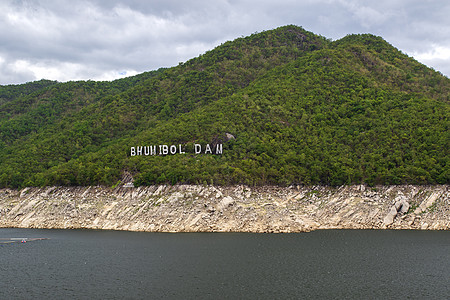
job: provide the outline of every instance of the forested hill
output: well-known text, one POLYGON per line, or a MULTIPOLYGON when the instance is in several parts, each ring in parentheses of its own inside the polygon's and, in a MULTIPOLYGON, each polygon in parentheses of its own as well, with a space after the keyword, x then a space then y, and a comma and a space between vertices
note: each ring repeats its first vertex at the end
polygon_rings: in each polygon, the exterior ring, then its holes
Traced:
POLYGON ((133 175, 135 185, 162 183, 238 184, 259 185, 321 184, 334 185, 359 183, 374 184, 442 184, 450 182, 449 157, 450 141, 449 118, 450 79, 419 63, 401 52, 381 38, 371 35, 349 35, 339 41, 331 41, 295 26, 286 26, 231 41, 173 68, 162 69, 111 82, 86 81, 62 83, 43 80, 20 85, 0 86, 0 187, 14 187, 56 185, 115 185, 125 176, 133 175), (149 146, 174 145, 185 150, 172 155, 132 155, 131 147, 149 146), (223 144, 222 154, 194 153, 194 144, 214 147, 223 144))

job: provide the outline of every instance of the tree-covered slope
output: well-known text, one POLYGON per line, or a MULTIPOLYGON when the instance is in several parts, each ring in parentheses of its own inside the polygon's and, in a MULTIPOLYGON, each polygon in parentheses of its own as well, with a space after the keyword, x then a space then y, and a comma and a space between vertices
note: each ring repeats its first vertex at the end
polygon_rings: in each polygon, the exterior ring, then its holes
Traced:
POLYGON ((172 183, 261 184, 326 184, 335 185, 355 183, 382 184, 425 183, 448 183, 450 178, 449 167, 449 106, 450 84, 449 79, 406 56, 382 39, 371 35, 350 35, 334 43, 295 26, 287 26, 232 41, 178 66, 112 82, 86 82, 54 83, 20 94, 16 86, 2 87, 2 92, 10 90, 13 95, 0 104, 0 186, 115 184, 125 172, 133 174, 136 184, 172 183), (188 153, 162 156, 130 156, 130 147, 157 145, 183 145, 188 153), (223 154, 217 155, 192 153, 193 144, 215 144, 223 141, 223 154), (236 138, 227 140, 228 133, 236 138))

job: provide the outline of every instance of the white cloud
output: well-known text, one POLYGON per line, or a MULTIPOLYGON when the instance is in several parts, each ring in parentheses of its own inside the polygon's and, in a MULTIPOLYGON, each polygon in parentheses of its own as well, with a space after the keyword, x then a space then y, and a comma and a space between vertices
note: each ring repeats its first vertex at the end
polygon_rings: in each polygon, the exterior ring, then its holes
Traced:
MULTIPOLYGON (((339 2, 344 8, 348 9, 354 19, 355 19, 361 24, 363 28, 368 29, 376 25, 382 24, 392 17, 393 13, 389 10, 380 11, 374 8, 374 7, 362 5, 364 2, 358 1, 349 1, 341 0, 337 2, 339 2)), ((383 9, 380 6, 379 9, 383 9)))
POLYGON ((80 73, 83 69, 83 66, 79 64, 64 62, 41 62, 33 63, 29 61, 25 60, 17 60, 9 65, 10 69, 19 74, 24 74, 31 73, 35 79, 45 79, 66 81, 73 80, 81 79, 80 73))
POLYGON ((415 53, 413 54, 417 59, 422 60, 444 59, 450 59, 450 47, 446 47, 439 45, 437 45, 433 44, 432 46, 431 44, 431 48, 429 51, 420 53, 415 53))
POLYGON ((79 79, 116 78, 122 77, 117 70, 128 70, 127 74, 176 65, 179 61, 185 61, 212 48, 224 40, 220 33, 211 35, 208 22, 217 21, 199 11, 178 15, 174 15, 169 12, 154 14, 133 10, 123 2, 106 9, 93 2, 70 2, 70 9, 50 6, 43 7, 34 2, 27 3, 28 5, 0 5, 0 15, 6 16, 5 27, 12 29, 13 35, 6 31, 0 32, 0 39, 5 41, 0 51, 8 54, 6 59, 11 69, 8 76, 0 75, 0 83, 17 82, 14 76, 21 75, 19 80, 25 77, 29 80, 40 79, 41 76, 62 81, 79 79), (198 21, 205 18, 204 23, 198 21))
POLYGON ((113 71, 104 72, 98 76, 94 77, 93 80, 100 81, 109 81, 121 78, 123 78, 136 75, 138 74, 138 72, 134 70, 127 70, 117 71, 113 70, 113 71))
POLYGON ((150 1, 126 0, 82 0, 78 1, 60 0, 21 1, 3 0, 0 4, 0 53, 1 61, 0 84, 16 83, 44 78, 61 80, 119 78, 124 71, 130 74, 172 66, 197 56, 227 40, 288 24, 296 24, 321 35, 336 39, 351 33, 367 32, 382 36, 396 47, 424 62, 432 62, 435 68, 446 74, 450 74, 444 60, 449 58, 441 53, 450 47, 450 19, 450 5, 439 1, 397 0, 361 1, 351 0, 259 1, 257 5, 252 1, 245 0, 195 1, 157 0, 150 1))
POLYGON ((444 46, 440 45, 432 44, 430 49, 424 52, 416 52, 412 53, 412 56, 419 61, 439 71, 444 74, 450 74, 450 46, 444 46))

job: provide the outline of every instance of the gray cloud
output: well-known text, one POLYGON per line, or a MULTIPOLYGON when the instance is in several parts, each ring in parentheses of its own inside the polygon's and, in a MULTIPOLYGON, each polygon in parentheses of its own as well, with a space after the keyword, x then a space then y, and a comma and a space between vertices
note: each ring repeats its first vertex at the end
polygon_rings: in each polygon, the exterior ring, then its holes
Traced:
POLYGON ((399 1, 385 0, 375 1, 337 0, 274 1, 262 0, 257 2, 244 0, 214 1, 201 0, 189 1, 159 0, 155 1, 95 0, 73 1, 64 0, 18 1, 0 1, 0 84, 18 83, 45 78, 63 81, 82 79, 109 80, 163 67, 173 66, 207 51, 227 40, 288 24, 296 24, 316 33, 334 39, 341 38, 347 34, 368 32, 381 36, 396 47, 449 76, 450 72, 449 60, 450 42, 450 4, 444 4, 440 1, 399 1))

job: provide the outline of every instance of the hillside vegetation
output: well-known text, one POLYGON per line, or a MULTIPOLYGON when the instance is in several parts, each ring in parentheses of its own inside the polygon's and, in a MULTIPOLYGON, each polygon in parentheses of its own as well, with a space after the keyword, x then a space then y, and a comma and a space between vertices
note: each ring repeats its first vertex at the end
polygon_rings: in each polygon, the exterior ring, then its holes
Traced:
POLYGON ((132 174, 136 185, 163 183, 237 184, 260 185, 320 184, 335 185, 360 183, 373 184, 444 184, 450 181, 449 158, 450 139, 449 122, 450 79, 402 53, 381 38, 371 35, 350 35, 338 41, 331 41, 295 26, 286 26, 228 42, 198 57, 172 68, 158 70, 111 82, 88 81, 61 83, 43 80, 20 85, 0 86, 0 187, 14 187, 56 185, 115 185, 126 174, 132 174), (187 154, 147 156, 130 156, 130 147, 160 145, 184 145, 187 154), (196 154, 190 151, 194 144, 212 144, 223 143, 222 155, 196 154))

